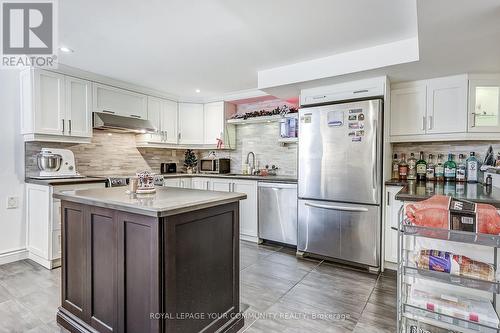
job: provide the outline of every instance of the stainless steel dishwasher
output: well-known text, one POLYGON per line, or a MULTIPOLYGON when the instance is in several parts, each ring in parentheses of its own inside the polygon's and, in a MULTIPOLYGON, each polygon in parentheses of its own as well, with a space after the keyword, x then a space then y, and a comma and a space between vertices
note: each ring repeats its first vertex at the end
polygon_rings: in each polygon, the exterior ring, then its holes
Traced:
POLYGON ((285 183, 278 183, 258 182, 258 210, 259 238, 266 240, 274 241, 295 246, 297 245, 297 184, 285 183))

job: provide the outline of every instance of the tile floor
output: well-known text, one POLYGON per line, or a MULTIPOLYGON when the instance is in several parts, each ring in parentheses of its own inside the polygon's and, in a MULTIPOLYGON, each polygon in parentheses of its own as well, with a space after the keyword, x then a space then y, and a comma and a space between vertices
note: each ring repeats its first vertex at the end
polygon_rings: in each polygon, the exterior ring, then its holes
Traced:
MULTIPOLYGON (((296 259, 294 251, 286 248, 241 242, 241 301, 245 310, 245 326, 242 331, 249 333, 300 332, 320 332, 391 333, 396 331, 396 284, 395 275, 391 274, 375 275, 326 263, 321 261, 296 259)), ((26 332, 30 333, 63 332, 55 322, 55 314, 60 301, 60 268, 50 271, 28 260, 0 266, 0 333, 26 332)))

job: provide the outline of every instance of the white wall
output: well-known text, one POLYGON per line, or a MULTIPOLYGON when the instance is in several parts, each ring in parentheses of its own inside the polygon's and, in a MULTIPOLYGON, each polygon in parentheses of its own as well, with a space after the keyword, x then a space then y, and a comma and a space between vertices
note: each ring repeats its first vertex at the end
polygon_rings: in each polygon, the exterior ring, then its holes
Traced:
POLYGON ((10 261, 19 259, 25 256, 26 241, 25 232, 26 228, 24 214, 24 143, 20 134, 19 70, 4 70, 0 69, 0 112, 1 116, 0 127, 0 264, 10 261), (7 209, 7 197, 16 195, 19 199, 19 205, 17 209, 7 209))

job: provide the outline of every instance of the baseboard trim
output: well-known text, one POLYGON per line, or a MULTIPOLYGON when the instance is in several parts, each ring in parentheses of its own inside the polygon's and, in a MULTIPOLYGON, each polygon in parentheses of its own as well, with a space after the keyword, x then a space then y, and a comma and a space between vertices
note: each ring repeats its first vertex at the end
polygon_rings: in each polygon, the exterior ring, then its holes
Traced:
POLYGON ((259 238, 254 236, 250 236, 242 234, 240 234, 240 240, 248 241, 251 242, 255 243, 259 243, 259 238))
POLYGON ((28 258, 29 259, 35 262, 48 269, 52 269, 61 266, 61 259, 48 260, 41 257, 29 251, 28 258))
POLYGON ((397 263, 389 262, 385 261, 384 264, 384 270, 390 270, 397 271, 397 265, 398 267, 397 263))
POLYGON ((24 249, 19 249, 21 250, 17 250, 4 253, 0 254, 0 265, 1 265, 21 260, 27 259, 29 254, 28 250, 24 249))

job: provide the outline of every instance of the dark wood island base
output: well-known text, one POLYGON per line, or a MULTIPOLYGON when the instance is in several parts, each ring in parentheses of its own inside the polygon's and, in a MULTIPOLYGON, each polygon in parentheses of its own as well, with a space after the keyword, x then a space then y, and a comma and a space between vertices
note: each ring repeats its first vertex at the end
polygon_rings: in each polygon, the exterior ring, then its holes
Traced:
POLYGON ((132 333, 165 332, 236 332, 243 327, 244 321, 239 309, 239 201, 164 217, 155 217, 63 200, 62 198, 62 258, 62 303, 57 315, 57 322, 71 332, 123 332, 132 333))

